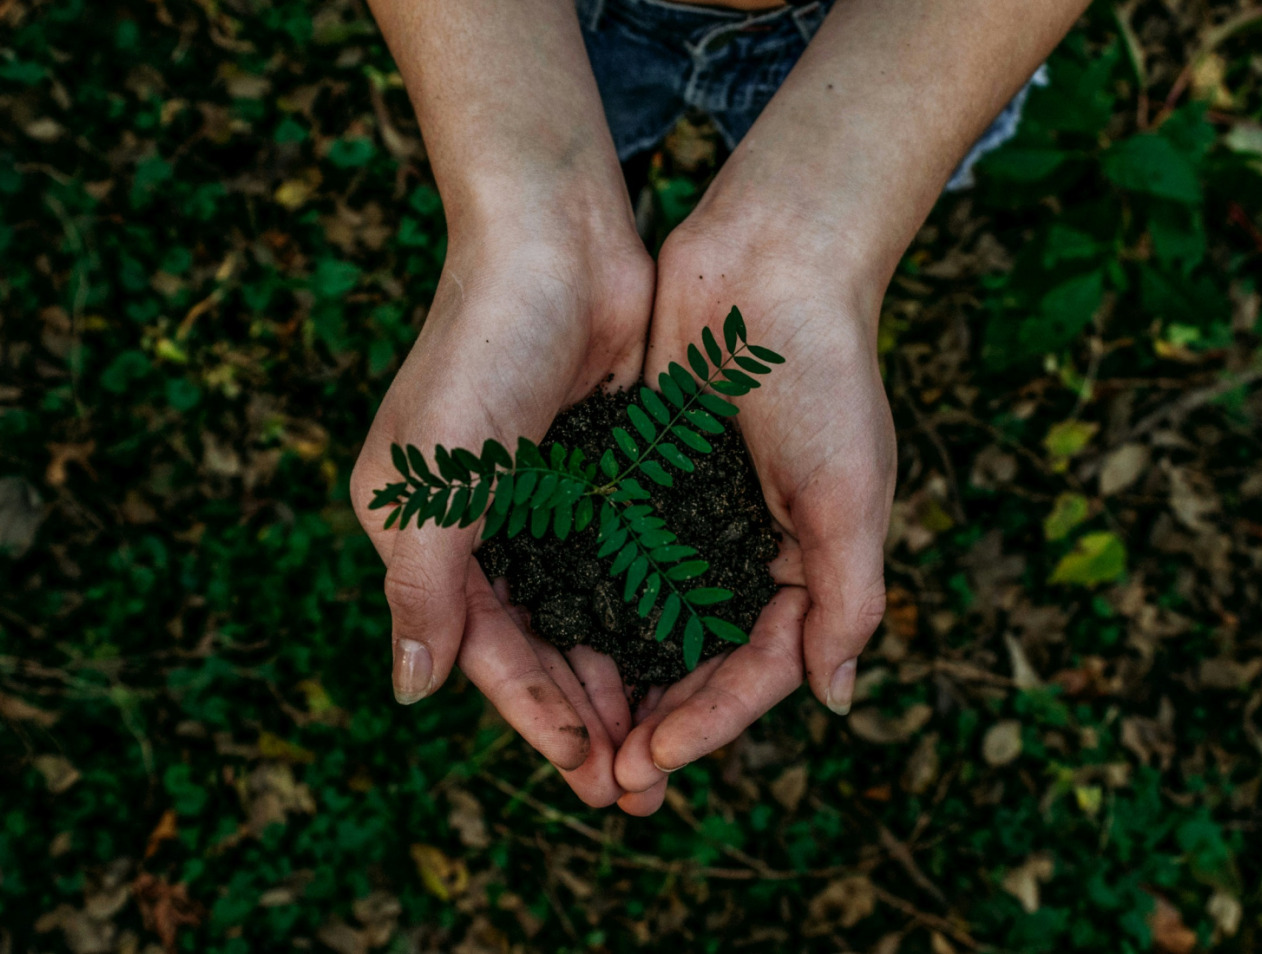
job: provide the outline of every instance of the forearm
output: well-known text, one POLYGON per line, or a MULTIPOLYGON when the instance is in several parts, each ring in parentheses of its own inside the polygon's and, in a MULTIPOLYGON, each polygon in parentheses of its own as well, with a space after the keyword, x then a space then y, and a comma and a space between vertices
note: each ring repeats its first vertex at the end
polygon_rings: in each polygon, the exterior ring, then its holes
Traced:
POLYGON ((932 0, 842 0, 832 11, 804 55, 714 183, 699 211, 727 221, 742 206, 756 205, 766 217, 793 220, 795 232, 833 256, 843 255, 883 286, 959 160, 1004 105, 1036 69, 1086 6, 1085 0, 963 0, 950 4, 932 0))
POLYGON ((403 76, 422 129, 431 166, 443 200, 454 241, 464 228, 479 225, 515 226, 545 210, 597 229, 628 227, 632 221, 629 202, 571 0, 370 0, 370 4, 403 76))

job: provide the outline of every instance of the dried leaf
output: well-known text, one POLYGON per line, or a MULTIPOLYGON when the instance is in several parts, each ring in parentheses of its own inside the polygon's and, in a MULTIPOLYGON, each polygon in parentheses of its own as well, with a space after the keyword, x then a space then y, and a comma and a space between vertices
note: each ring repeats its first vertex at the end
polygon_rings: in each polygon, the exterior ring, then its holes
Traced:
POLYGON ((452 789, 447 796, 450 807, 448 821, 457 832, 463 844, 469 848, 482 849, 489 846, 490 839, 480 803, 467 791, 460 789, 452 789))
POLYGON ((1122 446, 1110 452, 1105 459, 1099 475, 1099 491, 1102 496, 1110 496, 1130 487, 1148 467, 1150 462, 1150 451, 1145 445, 1131 443, 1122 446))
POLYGON ((873 707, 865 707, 852 712, 847 721, 847 725, 852 732, 863 740, 877 744, 894 744, 907 741, 928 723, 932 717, 932 709, 929 705, 921 703, 912 706, 899 717, 888 717, 873 707))
POLYGON ((1035 913, 1040 907, 1040 885, 1050 880, 1054 872, 1054 862, 1052 856, 1046 853, 1039 853, 1030 856, 1018 867, 1010 870, 1003 876, 1002 885, 1004 890, 1016 897, 1027 913, 1035 913))
POLYGON ((34 766, 44 778, 48 791, 53 794, 59 794, 66 791, 76 783, 81 776, 78 770, 72 765, 68 759, 60 755, 47 754, 34 757, 33 762, 34 766))
POLYGON ((144 855, 145 860, 152 857, 158 850, 162 842, 174 839, 178 836, 177 817, 174 810, 168 809, 162 816, 149 837, 144 855))
POLYGON ((874 912, 876 900, 875 890, 870 880, 865 875, 855 875, 831 882, 808 903, 808 918, 803 931, 808 936, 818 936, 835 932, 837 928, 849 929, 874 912))
POLYGON ((1005 765, 1015 760, 1022 753, 1022 727, 1019 721, 1010 719, 1001 721, 990 727, 983 738, 982 751, 983 757, 987 763, 993 766, 1005 765))
POLYGON ((179 929, 184 926, 197 927, 205 913, 201 905, 189 898, 186 884, 172 885, 167 881, 143 871, 132 883, 132 890, 140 908, 145 928, 157 934, 164 950, 169 954, 174 954, 179 929))
POLYGON ((807 791, 809 778, 807 766, 803 763, 788 768, 771 784, 770 789, 772 796, 787 810, 791 812, 795 810, 807 791))
POLYGON ((1160 895, 1153 895, 1155 905, 1147 920, 1152 933, 1154 946, 1166 954, 1192 954, 1197 945, 1197 935, 1183 923, 1181 913, 1170 902, 1160 895))
POLYGON ((937 780, 940 772, 940 757, 938 753, 939 737, 937 733, 931 733, 921 738, 906 765, 901 780, 902 787, 907 791, 916 795, 924 794, 937 780))

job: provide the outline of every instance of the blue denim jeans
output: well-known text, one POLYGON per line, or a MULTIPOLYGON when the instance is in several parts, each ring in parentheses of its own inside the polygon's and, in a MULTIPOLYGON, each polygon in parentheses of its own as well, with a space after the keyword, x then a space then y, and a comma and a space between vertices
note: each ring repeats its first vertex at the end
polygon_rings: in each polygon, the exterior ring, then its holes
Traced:
MULTIPOLYGON (((660 0, 575 0, 587 48, 619 157, 623 161, 655 146, 686 111, 707 113, 730 149, 742 139, 791 70, 831 8, 833 0, 816 0, 754 13, 660 0)), ((979 158, 1014 136, 1030 86, 1047 84, 1045 67, 1041 69, 1003 110, 958 166, 946 187, 949 192, 973 185, 972 168, 979 158)))

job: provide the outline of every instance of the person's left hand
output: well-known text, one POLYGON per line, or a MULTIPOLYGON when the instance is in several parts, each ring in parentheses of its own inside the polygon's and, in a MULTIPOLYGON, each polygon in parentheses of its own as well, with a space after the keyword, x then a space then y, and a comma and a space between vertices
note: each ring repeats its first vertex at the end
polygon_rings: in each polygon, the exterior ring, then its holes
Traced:
POLYGON ((771 512, 783 532, 783 549, 771 568, 782 588, 757 621, 748 644, 706 662, 659 697, 620 747, 614 767, 619 786, 627 792, 617 803, 631 815, 651 814, 662 804, 667 774, 725 745, 801 684, 804 672, 816 696, 839 715, 848 711, 854 684, 855 661, 884 613, 883 545, 888 526, 897 463, 893 425, 878 366, 875 336, 884 281, 865 278, 862 268, 848 268, 844 244, 812 223, 785 215, 720 221, 703 206, 667 240, 659 257, 657 290, 645 377, 650 383, 709 326, 717 333, 733 304, 742 309, 751 342, 765 345, 787 357, 757 389, 736 400, 740 426, 771 512))

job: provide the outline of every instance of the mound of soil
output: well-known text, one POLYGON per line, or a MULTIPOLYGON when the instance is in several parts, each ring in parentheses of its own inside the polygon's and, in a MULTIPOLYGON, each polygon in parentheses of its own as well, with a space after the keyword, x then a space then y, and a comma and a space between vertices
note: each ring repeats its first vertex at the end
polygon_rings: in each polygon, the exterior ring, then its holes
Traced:
MULTIPOLYGON (((506 577, 512 602, 528 610, 535 633, 563 650, 584 643, 614 658, 626 684, 641 688, 672 683, 687 673, 682 656, 682 624, 661 644, 653 636, 662 601, 645 620, 622 597, 624 577, 610 577, 611 560, 597 557, 597 521, 585 529, 562 542, 550 533, 537 540, 526 531, 509 541, 502 532, 482 545, 476 555, 490 578, 506 577)), ((710 454, 689 453, 697 468, 690 475, 668 466, 675 485, 663 488, 644 478, 639 482, 652 492, 651 503, 682 544, 693 546, 710 565, 709 571, 686 585, 724 587, 735 593, 732 599, 708 611, 748 631, 777 589, 766 564, 777 554, 777 537, 755 473, 737 429, 729 424, 722 435, 706 435, 715 450, 710 454)), ((624 412, 631 399, 629 392, 597 393, 558 416, 541 445, 546 457, 550 443, 583 448, 589 461, 597 461, 605 449, 614 446, 612 427, 631 427, 624 412)), ((707 633, 702 660, 733 646, 707 633)))

